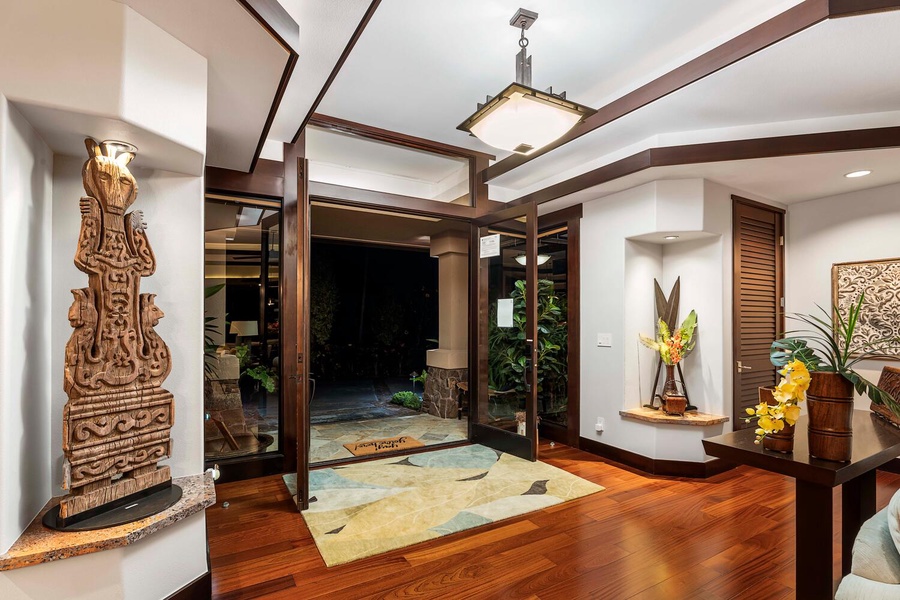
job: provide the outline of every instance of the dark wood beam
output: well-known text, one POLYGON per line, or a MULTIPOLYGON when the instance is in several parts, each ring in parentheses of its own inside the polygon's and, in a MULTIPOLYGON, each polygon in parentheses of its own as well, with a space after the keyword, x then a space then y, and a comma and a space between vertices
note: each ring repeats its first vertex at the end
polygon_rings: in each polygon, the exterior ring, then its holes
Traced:
POLYGON ((559 139, 527 156, 514 154, 494 164, 482 172, 482 181, 487 182, 563 145, 725 68, 829 18, 835 18, 888 10, 900 9, 900 0, 806 0, 799 4, 648 83, 602 107, 594 114, 559 139))
POLYGON ((900 147, 900 126, 870 129, 842 131, 729 141, 654 148, 643 151, 513 200, 506 206, 516 206, 533 202, 539 204, 553 200, 629 175, 654 167, 659 167, 827 153, 836 152, 882 149, 900 147))
POLYGON ((307 124, 315 113, 319 105, 359 39, 380 4, 381 0, 373 0, 367 9, 329 75, 312 104, 307 114, 301 123, 291 142, 296 144, 307 124))
POLYGON ((253 172, 256 168, 264 145, 280 105, 298 59, 299 39, 299 27, 277 0, 237 0, 269 34, 283 47, 287 54, 285 65, 251 162, 249 171, 253 172))
POLYGON ((338 118, 316 113, 309 120, 308 124, 317 127, 346 133, 372 140, 457 158, 472 159, 476 158, 485 160, 484 166, 488 165, 486 160, 494 160, 496 156, 489 154, 431 140, 338 118))
POLYGON ((335 204, 353 206, 378 207, 397 212, 440 218, 473 219, 477 211, 474 207, 382 192, 346 186, 316 182, 309 182, 309 199, 335 204))
POLYGON ((262 159, 257 162, 257 168, 250 173, 217 167, 208 166, 205 170, 205 187, 208 192, 217 192, 247 196, 256 196, 281 200, 284 194, 284 166, 282 162, 262 159))

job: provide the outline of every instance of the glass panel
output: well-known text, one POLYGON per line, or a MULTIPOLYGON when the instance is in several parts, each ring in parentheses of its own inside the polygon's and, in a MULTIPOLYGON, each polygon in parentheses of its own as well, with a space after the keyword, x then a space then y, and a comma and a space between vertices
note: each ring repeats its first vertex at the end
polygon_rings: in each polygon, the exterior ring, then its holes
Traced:
POLYGON ((542 424, 553 424, 567 426, 568 342, 567 313, 568 231, 563 225, 539 234, 538 247, 538 364, 538 412, 542 424))
POLYGON ((228 201, 207 199, 205 207, 205 378, 204 397, 205 419, 204 439, 206 460, 217 460, 278 451, 280 399, 278 376, 280 350, 279 345, 279 291, 281 210, 279 203, 265 200, 228 201))
POLYGON ((488 233, 500 235, 500 255, 488 259, 488 401, 480 403, 478 419, 480 423, 524 434, 526 402, 526 300, 525 296, 526 276, 526 225, 525 217, 491 226, 488 233))
POLYGON ((365 138, 353 134, 311 126, 306 128, 306 155, 310 162, 309 171, 310 181, 340 185, 443 202, 471 206, 469 183, 469 163, 467 159, 442 155, 365 138))

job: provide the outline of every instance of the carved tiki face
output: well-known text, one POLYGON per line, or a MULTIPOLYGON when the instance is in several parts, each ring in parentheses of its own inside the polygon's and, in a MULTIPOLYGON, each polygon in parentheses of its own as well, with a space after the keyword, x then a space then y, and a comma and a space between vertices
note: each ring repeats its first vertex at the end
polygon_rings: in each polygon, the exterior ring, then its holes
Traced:
POLYGON ((88 151, 89 159, 85 162, 82 173, 85 190, 93 197, 99 201, 104 212, 122 216, 136 199, 138 188, 136 181, 126 166, 134 158, 134 154, 129 152, 116 155, 106 145, 102 150, 95 140, 89 138, 84 141, 88 151))

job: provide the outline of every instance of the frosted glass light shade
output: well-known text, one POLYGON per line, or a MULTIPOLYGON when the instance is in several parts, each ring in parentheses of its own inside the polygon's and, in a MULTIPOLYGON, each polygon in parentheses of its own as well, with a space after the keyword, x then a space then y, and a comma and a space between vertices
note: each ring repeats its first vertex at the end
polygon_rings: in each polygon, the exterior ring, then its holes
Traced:
MULTIPOLYGON (((542 254, 538 254, 536 260, 538 266, 542 265, 549 261, 551 257, 550 255, 542 254)), ((516 262, 523 266, 527 266, 527 257, 524 253, 515 257, 516 262)))
POLYGON ((512 84, 482 107, 457 128, 471 133, 491 146, 520 154, 527 155, 561 137, 586 116, 596 111, 520 84, 512 84))

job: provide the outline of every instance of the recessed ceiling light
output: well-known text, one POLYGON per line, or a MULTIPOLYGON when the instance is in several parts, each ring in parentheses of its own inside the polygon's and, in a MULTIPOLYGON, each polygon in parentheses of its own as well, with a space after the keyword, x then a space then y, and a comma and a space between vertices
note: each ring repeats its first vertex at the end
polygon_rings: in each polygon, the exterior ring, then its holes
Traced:
POLYGON ((234 237, 225 237, 225 240, 228 241, 234 241, 234 237))
POLYGON ((844 176, 847 178, 854 178, 863 177, 871 174, 871 170, 860 170, 848 173, 844 176))
POLYGON ((677 235, 669 235, 664 237, 665 240, 674 240, 679 238, 679 236, 677 235))

